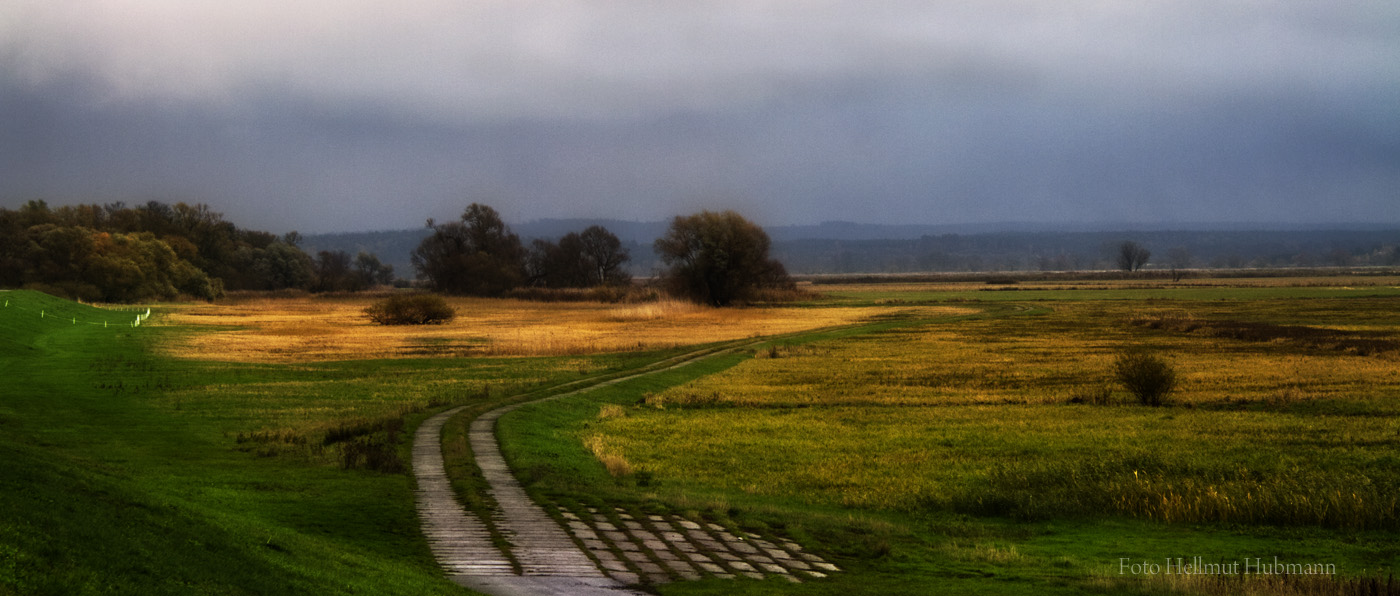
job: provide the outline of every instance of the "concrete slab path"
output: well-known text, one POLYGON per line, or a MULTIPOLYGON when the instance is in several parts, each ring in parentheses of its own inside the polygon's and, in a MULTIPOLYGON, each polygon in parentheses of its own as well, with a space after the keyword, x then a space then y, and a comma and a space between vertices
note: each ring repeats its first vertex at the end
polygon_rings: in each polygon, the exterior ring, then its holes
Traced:
POLYGON ((413 468, 418 487, 416 494, 421 523, 435 557, 453 581, 481 592, 500 596, 566 594, 597 596, 642 595, 604 574, 559 525, 528 497, 505 463, 495 437, 495 424, 501 415, 527 404, 563 398, 664 370, 677 368, 720 352, 707 350, 679 356, 660 366, 565 393, 490 410, 472 422, 468 436, 475 458, 500 510, 491 522, 510 545, 509 557, 493 544, 490 532, 484 522, 463 510, 454 495, 446 475, 441 446, 441 429, 448 420, 464 408, 454 408, 427 419, 415 432, 413 451, 413 468), (520 566, 523 575, 516 575, 510 557, 520 566))
POLYGON ((705 533, 697 523, 674 517, 650 516, 644 524, 620 508, 612 513, 623 527, 617 527, 595 509, 584 519, 572 512, 559 511, 569 524, 567 531, 529 498, 504 461, 494 431, 499 417, 524 405, 563 398, 674 368, 738 348, 694 352, 676 357, 640 372, 549 397, 500 407, 478 416, 469 426, 468 441, 498 509, 489 521, 509 545, 507 553, 498 548, 486 523, 465 511, 457 501, 446 474, 441 446, 441 427, 464 408, 454 408, 429 418, 415 432, 412 464, 418 486, 416 496, 421 523, 433 553, 449 577, 458 584, 494 596, 644 596, 626 585, 646 579, 647 584, 709 576, 729 579, 740 576, 763 580, 766 572, 796 582, 798 574, 818 578, 836 568, 792 542, 780 539, 781 547, 754 535, 735 536, 714 523, 705 533), (575 538, 588 547, 589 555, 577 546, 575 538))

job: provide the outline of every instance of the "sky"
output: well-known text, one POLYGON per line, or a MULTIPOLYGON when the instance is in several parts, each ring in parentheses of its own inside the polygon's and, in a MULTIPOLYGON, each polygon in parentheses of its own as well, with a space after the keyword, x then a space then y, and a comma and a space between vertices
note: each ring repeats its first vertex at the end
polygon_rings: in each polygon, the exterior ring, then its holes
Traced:
POLYGON ((604 218, 653 222, 703 209, 734 209, 766 226, 848 220, 861 223, 948 224, 1012 222, 1176 225, 1194 222, 1400 223, 1400 3, 1393 0, 689 0, 403 0, 391 3, 356 0, 6 0, 0 4, 0 205, 175 201, 208 204, 244 228, 311 233, 417 228, 428 218, 453 219, 472 201, 493 205, 511 222, 550 218, 604 218))

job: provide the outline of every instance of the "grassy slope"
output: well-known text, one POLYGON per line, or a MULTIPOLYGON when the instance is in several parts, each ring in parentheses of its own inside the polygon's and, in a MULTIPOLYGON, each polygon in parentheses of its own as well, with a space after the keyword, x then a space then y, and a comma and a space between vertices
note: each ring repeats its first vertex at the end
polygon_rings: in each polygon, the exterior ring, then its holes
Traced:
POLYGON ((234 450, 213 417, 180 415, 164 396, 174 389, 205 386, 207 372, 199 366, 163 363, 147 355, 146 344, 159 329, 82 325, 109 317, 106 312, 30 292, 2 292, 10 307, 0 310, 0 378, 6 379, 0 399, 0 594, 165 593, 275 594, 280 593, 461 593, 460 589, 442 579, 418 533, 407 476, 345 471, 300 458, 261 458, 234 450))

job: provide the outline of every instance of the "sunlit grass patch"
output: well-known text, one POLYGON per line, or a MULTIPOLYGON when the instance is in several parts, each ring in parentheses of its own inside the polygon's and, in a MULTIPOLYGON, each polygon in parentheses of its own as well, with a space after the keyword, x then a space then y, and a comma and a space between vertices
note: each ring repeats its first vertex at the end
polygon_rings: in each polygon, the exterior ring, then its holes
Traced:
MULTIPOLYGON (((1304 346, 1175 333, 1131 324, 1145 308, 1133 302, 1055 303, 1052 312, 1029 319, 1018 317, 989 318, 928 325, 917 330, 901 329, 854 338, 805 345, 784 357, 772 358, 766 353, 729 371, 658 394, 655 404, 691 402, 696 395, 733 405, 755 406, 1033 404, 1097 401, 1108 403, 1131 399, 1121 388, 1102 396, 1103 388, 1117 385, 1112 374, 1113 359, 1124 349, 1149 349, 1169 360, 1180 375, 1174 399, 1183 407, 1253 404, 1276 408, 1289 406, 1400 411, 1400 375, 1391 361, 1304 346)), ((1400 328, 1400 319, 1392 323, 1394 300, 1342 300, 1356 308, 1348 314, 1339 314, 1329 301, 1301 301, 1305 316, 1314 319, 1330 313, 1334 321, 1400 328)), ((1246 314, 1290 315, 1257 308, 1255 303, 1191 304, 1153 303, 1152 313, 1168 309, 1197 312, 1204 316, 1234 317, 1246 314)))
POLYGON ((606 438, 600 435, 592 435, 585 439, 584 444, 589 450, 607 470, 610 475, 616 478, 632 474, 633 468, 626 458, 611 447, 606 438))
MULTIPOLYGON (((372 298, 304 298, 254 299, 209 305, 185 305, 164 318, 164 324, 187 326, 192 331, 164 346, 169 355, 205 360, 256 362, 306 362, 371 358, 509 356, 554 356, 658 349, 777 334, 847 324, 889 313, 885 308, 809 307, 713 308, 669 300, 629 305, 578 302, 543 303, 504 299, 454 298, 447 300, 459 315, 452 322, 427 328, 404 328, 375 325, 362 314, 372 298)), ((929 307, 931 315, 959 310, 952 307, 929 307)))

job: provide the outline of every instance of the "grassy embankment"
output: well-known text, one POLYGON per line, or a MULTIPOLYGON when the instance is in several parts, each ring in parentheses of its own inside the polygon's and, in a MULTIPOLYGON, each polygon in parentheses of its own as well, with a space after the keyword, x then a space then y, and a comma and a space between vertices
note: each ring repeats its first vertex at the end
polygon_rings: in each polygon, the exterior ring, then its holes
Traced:
POLYGON ((0 593, 31 594, 134 593, 304 594, 309 593, 463 593, 462 589, 443 579, 419 533, 406 462, 406 436, 428 408, 487 400, 528 387, 570 380, 592 371, 629 365, 624 358, 426 359, 302 363, 294 365, 182 360, 153 354, 155 346, 189 330, 172 327, 128 327, 132 315, 79 305, 31 292, 0 292, 9 305, 0 314, 0 544, 0 593))
MULTIPOLYGON (((1121 560, 1162 564, 1168 556, 1224 563, 1254 560, 1333 564, 1342 578, 1383 577, 1400 567, 1400 461, 1400 351, 1360 352, 1333 336, 1351 336, 1381 343, 1400 341, 1396 288, 1292 288, 1270 287, 1131 290, 1109 288, 1004 292, 910 288, 843 295, 847 303, 925 304, 948 299, 1021 297, 1043 300, 1034 316, 984 316, 797 342, 592 395, 589 399, 523 410, 502 420, 508 455, 537 493, 569 507, 605 500, 644 510, 671 511, 765 531, 775 529, 836 557, 849 571, 810 584, 748 583, 744 591, 786 593, 1236 592, 1245 590, 1341 593, 1353 585, 1325 578, 1231 577, 1119 573, 1121 560), (1124 347, 1148 347, 1168 357, 1184 377, 1173 407, 1137 406, 1109 380, 1109 360, 1124 347), (1264 332, 1298 326, 1333 328, 1328 342, 1286 334, 1236 339, 1228 332, 1241 322, 1264 332), (1201 323, 1186 327, 1155 324, 1185 317, 1201 323), (612 478, 600 459, 631 473, 612 478)), ((663 594, 723 593, 735 587, 722 581, 665 585, 663 594)))

